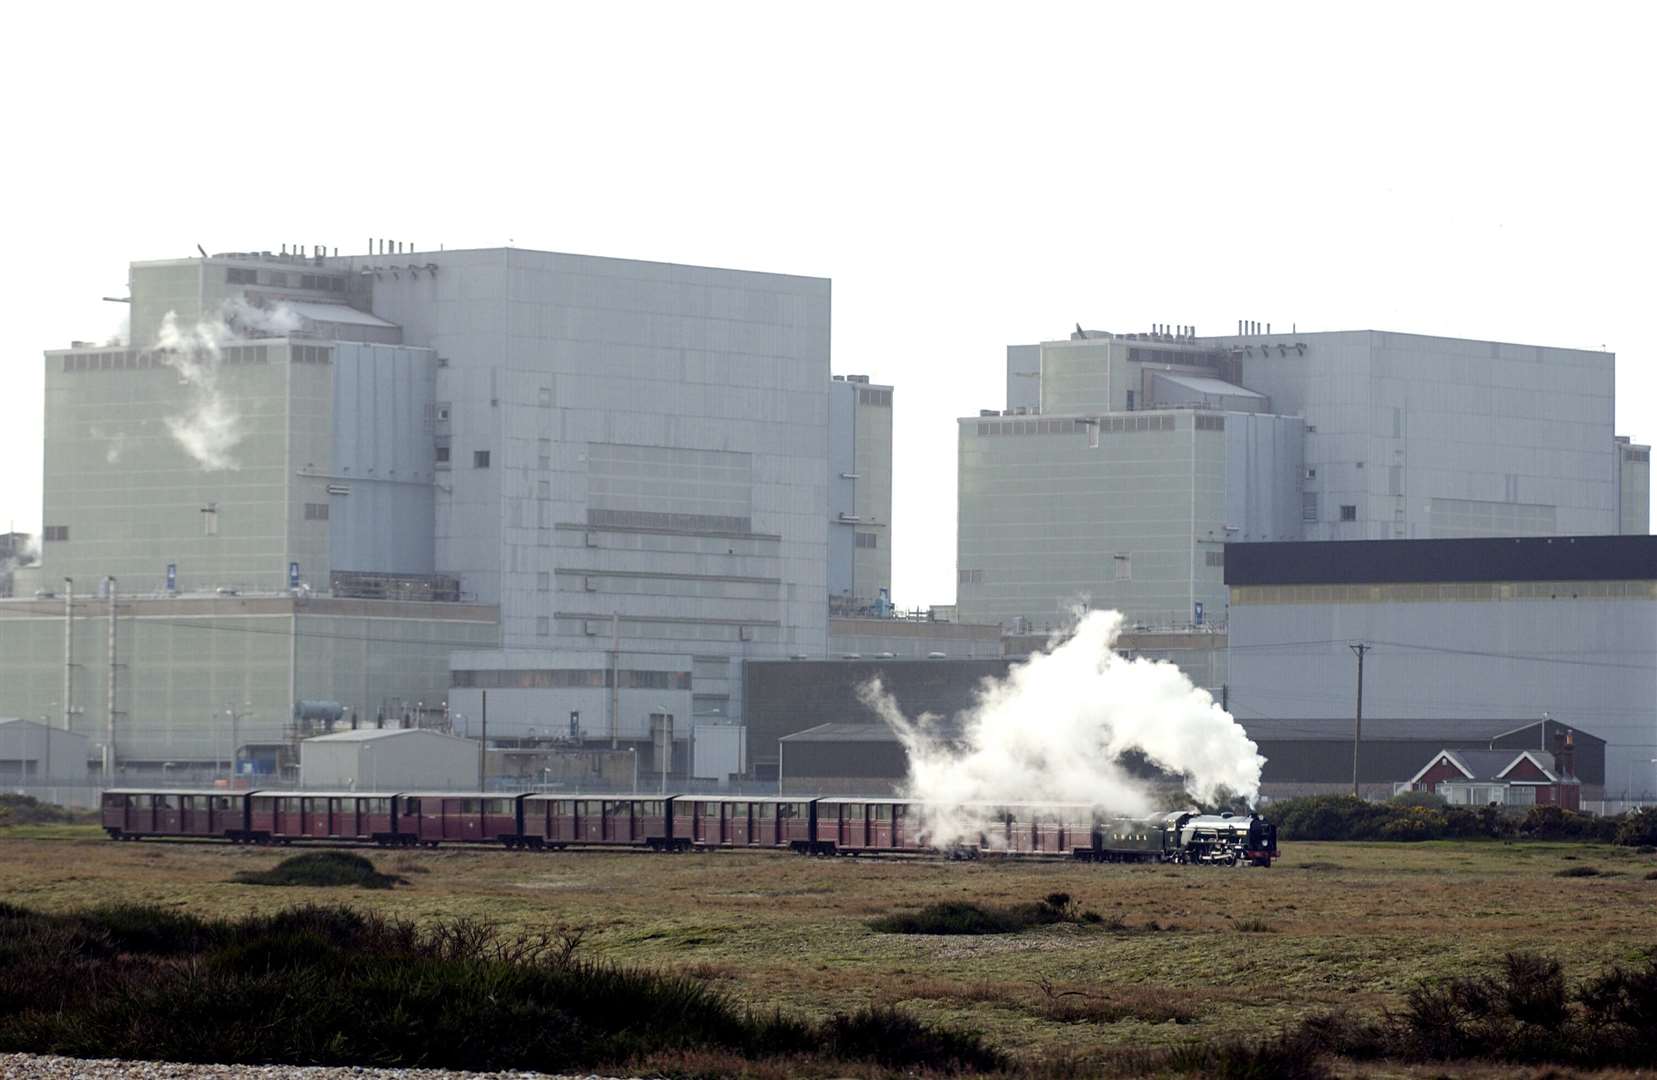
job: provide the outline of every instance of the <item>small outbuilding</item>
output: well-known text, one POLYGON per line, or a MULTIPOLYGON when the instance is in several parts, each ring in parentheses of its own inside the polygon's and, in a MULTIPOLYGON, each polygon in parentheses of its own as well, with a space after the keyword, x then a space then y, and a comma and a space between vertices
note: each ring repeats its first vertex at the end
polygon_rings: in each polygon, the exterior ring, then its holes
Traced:
POLYGON ((1453 805, 1485 806, 1491 804, 1506 806, 1554 805, 1571 810, 1580 810, 1580 782, 1568 774, 1554 754, 1539 750, 1494 750, 1444 749, 1399 789, 1436 793, 1453 805))
POLYGON ((474 790, 478 784, 479 755, 478 742, 424 729, 358 729, 313 737, 300 742, 300 781, 305 788, 348 791, 449 790, 474 790))
POLYGON ((88 781, 90 744, 86 736, 25 719, 0 717, 0 782, 15 784, 84 784, 88 781))

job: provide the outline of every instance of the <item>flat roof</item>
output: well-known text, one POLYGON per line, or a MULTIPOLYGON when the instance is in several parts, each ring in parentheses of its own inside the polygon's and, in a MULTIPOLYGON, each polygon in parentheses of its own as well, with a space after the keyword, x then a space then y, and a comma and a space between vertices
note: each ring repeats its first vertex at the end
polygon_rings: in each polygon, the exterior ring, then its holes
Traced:
POLYGON ((360 728, 310 737, 302 741, 306 743, 323 742, 361 742, 414 734, 427 734, 468 744, 470 740, 427 729, 417 728, 360 728))
POLYGON ((1556 581, 1657 580, 1657 536, 1630 535, 1626 536, 1575 536, 1425 540, 1376 540, 1232 543, 1225 546, 1225 583, 1229 586, 1556 581))
MULTIPOLYGON (((1569 730, 1577 737, 1599 742, 1603 740, 1579 727, 1556 718, 1388 718, 1366 716, 1362 720, 1362 740, 1444 741, 1448 747, 1471 740, 1490 740, 1547 724, 1560 731, 1569 730)), ((1331 741, 1352 743, 1354 721, 1351 716, 1325 718, 1236 718, 1249 738, 1258 741, 1331 741)))
POLYGON ((895 732, 886 724, 865 724, 841 722, 829 722, 781 737, 781 742, 899 742, 895 732))

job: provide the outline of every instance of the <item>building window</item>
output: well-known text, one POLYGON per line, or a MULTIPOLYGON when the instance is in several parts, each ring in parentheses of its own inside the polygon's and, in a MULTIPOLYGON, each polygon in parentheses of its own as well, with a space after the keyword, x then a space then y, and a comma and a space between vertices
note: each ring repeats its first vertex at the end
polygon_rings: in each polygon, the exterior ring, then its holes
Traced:
POLYGON ((1136 400, 1136 394, 1134 390, 1130 389, 1126 391, 1126 411, 1134 411, 1136 400))
POLYGON ((450 463, 450 447, 446 445, 440 445, 435 447, 435 461, 438 463, 450 463))
POLYGON ((1223 568, 1224 564, 1224 552, 1210 550, 1205 553, 1205 564, 1209 567, 1218 567, 1223 568))
POLYGON ((858 548, 873 549, 878 547, 878 534, 862 532, 855 533, 855 546, 858 548))
POLYGON ((48 525, 43 528, 43 540, 49 542, 69 541, 69 527, 60 525, 56 526, 48 525))
POLYGON ((1302 521, 1306 523, 1316 523, 1319 519, 1319 497, 1317 492, 1308 491, 1302 493, 1302 521))
POLYGON ((958 584, 983 584, 983 574, 982 570, 960 570, 958 573, 958 584))
POLYGON ((1122 553, 1113 555, 1114 575, 1114 580, 1131 580, 1131 554, 1122 553))
POLYGON ((474 468, 483 469, 490 467, 490 451, 486 450, 478 450, 474 452, 474 468))
POLYGON ((304 503, 304 519, 308 521, 329 521, 329 505, 324 503, 304 503))
POLYGON ((1343 522, 1355 522, 1357 519, 1357 509, 1356 505, 1350 504, 1342 504, 1340 508, 1340 520, 1343 522))

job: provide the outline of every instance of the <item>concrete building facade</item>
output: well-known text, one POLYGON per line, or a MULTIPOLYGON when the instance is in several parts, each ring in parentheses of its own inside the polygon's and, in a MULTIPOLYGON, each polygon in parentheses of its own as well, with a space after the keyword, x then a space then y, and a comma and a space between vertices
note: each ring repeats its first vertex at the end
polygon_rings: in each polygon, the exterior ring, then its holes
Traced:
POLYGON ((829 595, 833 614, 885 613, 891 607, 891 564, 893 387, 871 384, 865 375, 835 376, 830 388, 829 515, 829 595))
POLYGON ((960 616, 1020 630, 1046 628, 1077 604, 1121 609, 1132 626, 1183 629, 1226 624, 1222 547, 1230 542, 1646 533, 1649 514, 1649 451, 1613 436, 1615 357, 1609 353, 1371 331, 1272 334, 1269 327, 1241 326, 1239 335, 1200 338, 1191 327, 1158 327, 1146 335, 1077 330, 1069 339, 1007 348, 1007 408, 960 420, 958 571, 960 616))
POLYGON ((1226 574, 1232 595, 1229 670, 1231 710, 1247 728, 1253 719, 1306 720, 1344 715, 1355 706, 1356 660, 1350 645, 1365 644, 1364 709, 1366 714, 1400 719, 1489 721, 1529 717, 1592 732, 1605 741, 1603 778, 1583 773, 1585 783, 1603 782, 1606 797, 1657 796, 1657 540, 1651 537, 1598 536, 1234 545, 1227 550, 1226 574))

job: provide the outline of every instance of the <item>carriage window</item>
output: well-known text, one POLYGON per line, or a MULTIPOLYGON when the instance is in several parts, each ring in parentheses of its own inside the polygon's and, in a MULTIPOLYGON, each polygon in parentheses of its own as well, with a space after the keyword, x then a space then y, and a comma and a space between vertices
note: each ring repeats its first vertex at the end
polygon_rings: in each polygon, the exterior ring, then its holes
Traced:
POLYGON ((583 816, 598 816, 600 812, 600 803, 595 800, 585 800, 578 803, 578 812, 583 816))
POLYGON ((550 802, 551 809, 551 813, 558 816, 568 816, 573 813, 574 802, 567 800, 554 800, 550 802))
POLYGON ((480 813, 481 800, 473 799, 455 800, 458 804, 458 812, 462 814, 475 814, 480 813))
POLYGON ((864 819, 866 811, 866 806, 859 804, 844 807, 843 812, 845 819, 853 821, 860 821, 864 819))
POLYGON ((604 809, 606 814, 613 817, 626 816, 629 812, 629 802, 625 800, 606 800, 604 809))
POLYGON ((644 803, 642 807, 642 813, 649 816, 661 816, 663 812, 663 803, 658 800, 652 800, 644 803))
POLYGON ((215 796, 212 800, 212 809, 220 811, 228 811, 232 809, 232 802, 231 798, 223 796, 215 796))
POLYGON ((418 815, 421 810, 421 803, 419 798, 408 798, 403 801, 402 806, 402 812, 411 815, 418 815))
POLYGON ((486 812, 493 814, 509 814, 513 813, 510 799, 494 799, 486 801, 486 812))
POLYGON ((901 818, 906 816, 907 807, 901 804, 895 804, 893 807, 893 818, 901 818))
POLYGON ((325 812, 326 806, 326 799, 320 799, 306 798, 301 801, 301 809, 305 812, 317 813, 318 812, 325 812))
POLYGON ((892 807, 887 804, 878 804, 873 808, 875 820, 880 821, 890 820, 892 807))
POLYGON ((155 805, 157 809, 168 810, 176 810, 178 807, 178 797, 169 795, 159 795, 155 797, 155 805))
POLYGON ((126 805, 132 809, 139 809, 142 805, 144 797, 136 795, 130 795, 126 797, 126 805))
POLYGON ((758 807, 759 812, 758 817, 762 820, 769 820, 775 818, 777 811, 777 805, 770 803, 761 803, 758 807))
POLYGON ((696 804, 675 800, 673 803, 673 812, 675 817, 691 817, 695 812, 694 808, 696 804))

